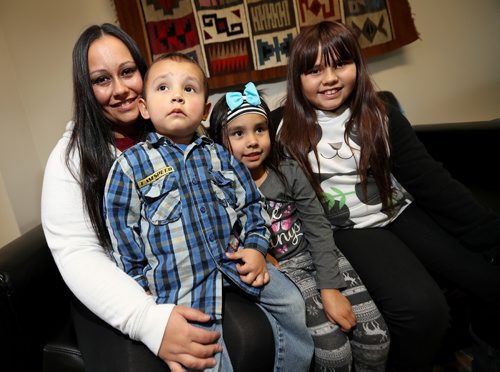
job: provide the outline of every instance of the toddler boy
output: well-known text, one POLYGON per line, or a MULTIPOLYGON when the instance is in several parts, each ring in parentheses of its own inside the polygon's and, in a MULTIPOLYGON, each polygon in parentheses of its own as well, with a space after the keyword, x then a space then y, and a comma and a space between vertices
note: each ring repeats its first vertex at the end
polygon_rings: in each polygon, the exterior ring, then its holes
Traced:
MULTIPOLYGON (((198 309, 210 315, 212 322, 198 326, 222 332, 222 286, 236 286, 249 295, 263 308, 272 325, 275 336, 275 371, 308 371, 313 351, 313 343, 305 324, 305 311, 302 297, 293 283, 271 265, 266 264, 269 234, 267 227, 268 217, 263 208, 261 196, 247 169, 226 150, 209 139, 196 133, 199 126, 209 113, 207 79, 199 65, 183 53, 170 53, 153 62, 145 77, 143 92, 139 105, 143 117, 152 121, 156 132, 149 134, 147 140, 128 149, 118 157, 111 169, 105 189, 104 213, 113 245, 113 255, 118 265, 154 296, 157 303, 173 303, 198 309), (239 243, 234 253, 232 247, 236 239, 239 243)), ((218 362, 215 371, 233 371, 222 337, 223 352, 215 356, 218 362)))

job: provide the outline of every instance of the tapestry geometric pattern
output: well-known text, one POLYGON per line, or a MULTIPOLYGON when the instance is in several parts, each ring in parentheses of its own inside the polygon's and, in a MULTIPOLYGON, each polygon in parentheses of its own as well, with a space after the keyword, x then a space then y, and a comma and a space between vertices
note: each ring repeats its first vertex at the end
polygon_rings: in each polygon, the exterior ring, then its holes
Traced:
POLYGON ((175 1, 156 0, 141 0, 143 14, 153 59, 164 52, 181 51, 190 54, 198 61, 209 77, 240 72, 265 69, 286 65, 291 43, 300 30, 322 20, 336 20, 348 24, 358 31, 360 44, 364 48, 391 41, 393 35, 386 0, 373 1, 359 0, 182 0, 175 1))
POLYGON ((357 32, 359 42, 367 57, 383 54, 415 41, 418 37, 408 0, 114 0, 120 26, 137 41, 147 60, 151 61, 161 54, 173 51, 180 51, 188 54, 198 61, 208 76, 210 89, 222 89, 251 81, 258 82, 279 80, 286 76, 286 67, 291 43, 301 30, 323 20, 333 20, 343 22, 357 32))

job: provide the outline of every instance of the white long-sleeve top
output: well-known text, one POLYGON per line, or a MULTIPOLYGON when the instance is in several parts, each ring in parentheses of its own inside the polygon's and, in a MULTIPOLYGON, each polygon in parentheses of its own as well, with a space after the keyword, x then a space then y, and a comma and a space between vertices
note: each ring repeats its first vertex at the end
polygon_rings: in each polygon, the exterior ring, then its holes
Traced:
MULTIPOLYGON (((72 123, 69 122, 65 132, 52 151, 45 168, 41 202, 42 224, 47 242, 56 263, 66 284, 76 297, 94 313, 106 322, 131 338, 143 342, 153 353, 158 354, 165 328, 174 305, 170 304, 157 305, 153 298, 144 291, 137 282, 120 269, 100 245, 84 207, 81 188, 66 166, 65 156, 71 133, 72 123)), ((73 169, 79 172, 79 156, 75 152, 72 156, 71 162, 73 169)))
POLYGON ((391 174, 392 186, 393 209, 384 210, 377 185, 375 179, 371 173, 367 174, 366 196, 360 186, 360 178, 357 171, 360 157, 360 150, 359 141, 355 133, 351 133, 349 145, 344 138, 346 125, 351 116, 350 108, 346 108, 334 112, 328 111, 316 110, 317 120, 318 125, 321 130, 321 136, 317 144, 319 167, 314 152, 309 152, 309 159, 313 173, 319 177, 321 187, 328 207, 327 216, 334 229, 341 228, 364 228, 385 226, 397 218, 411 202, 410 196, 391 174))

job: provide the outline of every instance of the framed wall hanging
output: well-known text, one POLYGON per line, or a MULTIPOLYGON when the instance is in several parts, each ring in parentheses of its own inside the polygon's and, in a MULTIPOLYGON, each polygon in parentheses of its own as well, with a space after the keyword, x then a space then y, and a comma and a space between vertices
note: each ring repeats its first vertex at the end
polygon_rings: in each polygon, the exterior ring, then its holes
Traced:
POLYGON ((189 54, 200 63, 209 78, 210 88, 215 91, 251 81, 258 82, 269 82, 283 79, 286 75, 286 65, 290 44, 301 29, 323 20, 334 20, 343 22, 358 32, 360 44, 368 58, 388 52, 417 40, 418 36, 408 2, 404 0, 201 0, 114 0, 120 26, 136 40, 147 59, 151 62, 157 56, 166 52, 179 51, 189 54))

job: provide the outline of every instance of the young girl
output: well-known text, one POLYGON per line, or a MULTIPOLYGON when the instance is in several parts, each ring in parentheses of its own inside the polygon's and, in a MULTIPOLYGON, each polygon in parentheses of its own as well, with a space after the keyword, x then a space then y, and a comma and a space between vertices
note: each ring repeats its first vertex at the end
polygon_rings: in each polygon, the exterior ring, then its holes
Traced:
POLYGON ((482 363, 482 354, 498 358, 500 323, 494 320, 500 309, 500 269, 486 261, 480 252, 500 244, 500 219, 494 213, 477 203, 470 193, 429 156, 404 116, 396 108, 386 107, 375 91, 368 74, 356 36, 342 23, 322 22, 301 32, 294 41, 289 55, 287 95, 283 110, 283 120, 278 140, 300 165, 322 201, 335 232, 336 243, 360 275, 383 314, 391 334, 391 351, 387 370, 422 371, 431 369, 433 357, 440 346, 448 324, 448 308, 443 294, 430 273, 443 277, 473 296, 475 302, 471 328, 473 335, 484 348, 474 355, 474 363, 482 363))
POLYGON ((272 221, 272 235, 270 253, 279 263, 280 268, 297 284, 305 300, 307 324, 315 344, 315 371, 349 371, 353 360, 357 370, 384 371, 389 347, 389 335, 384 321, 361 281, 349 263, 336 247, 330 225, 318 200, 305 175, 295 161, 284 158, 275 142, 275 130, 269 121, 270 115, 268 107, 261 99, 253 83, 248 83, 243 92, 229 92, 217 102, 211 115, 209 132, 214 141, 224 145, 241 161, 248 167, 253 179, 266 199, 266 206, 272 221))

